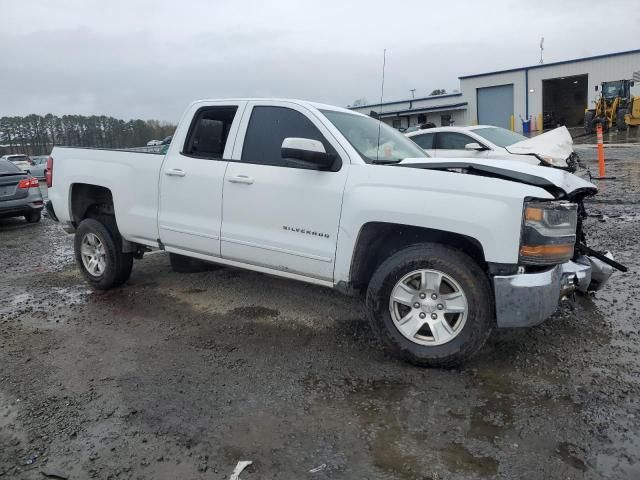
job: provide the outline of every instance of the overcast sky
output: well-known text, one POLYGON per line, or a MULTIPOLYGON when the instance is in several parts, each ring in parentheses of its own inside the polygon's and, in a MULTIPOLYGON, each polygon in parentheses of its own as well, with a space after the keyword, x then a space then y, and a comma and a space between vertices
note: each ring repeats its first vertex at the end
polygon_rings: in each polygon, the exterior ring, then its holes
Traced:
POLYGON ((335 1, 277 0, 265 1, 243 0, 232 2, 197 0, 0 0, 0 116, 34 113, 105 114, 123 118, 154 118, 176 122, 189 102, 199 98, 251 96, 295 97, 346 106, 362 96, 372 103, 379 100, 383 48, 387 49, 385 100, 407 98, 414 87, 416 96, 425 96, 435 88, 458 89, 458 75, 538 64, 540 36, 545 38, 544 62, 548 62, 639 48, 640 0, 569 0, 397 1, 389 0, 335 1), (604 18, 607 11, 615 18, 604 18))

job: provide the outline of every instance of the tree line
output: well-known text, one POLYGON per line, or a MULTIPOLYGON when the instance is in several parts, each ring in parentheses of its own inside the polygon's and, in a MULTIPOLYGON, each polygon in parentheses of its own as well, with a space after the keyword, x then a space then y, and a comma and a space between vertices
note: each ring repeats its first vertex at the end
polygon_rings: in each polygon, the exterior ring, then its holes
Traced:
POLYGON ((104 116, 65 115, 59 116, 51 114, 42 115, 32 114, 26 116, 0 117, 0 154, 21 153, 32 155, 45 155, 50 153, 54 145, 101 148, 126 148, 144 146, 150 139, 162 139, 174 133, 175 125, 155 120, 143 120, 137 119, 126 121, 112 117, 104 116))

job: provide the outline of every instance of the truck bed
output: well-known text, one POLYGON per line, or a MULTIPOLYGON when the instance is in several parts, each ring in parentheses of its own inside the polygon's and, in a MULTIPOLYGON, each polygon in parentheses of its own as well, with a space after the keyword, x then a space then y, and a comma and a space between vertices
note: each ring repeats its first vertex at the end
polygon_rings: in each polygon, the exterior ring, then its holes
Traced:
POLYGON ((105 187, 111 191, 119 229, 123 236, 131 241, 157 247, 158 232, 157 225, 158 191, 159 173, 165 156, 158 153, 146 153, 137 151, 85 148, 55 147, 51 155, 54 160, 53 184, 49 192, 49 196, 56 208, 56 214, 62 223, 72 221, 70 195, 75 185, 83 183, 105 187))

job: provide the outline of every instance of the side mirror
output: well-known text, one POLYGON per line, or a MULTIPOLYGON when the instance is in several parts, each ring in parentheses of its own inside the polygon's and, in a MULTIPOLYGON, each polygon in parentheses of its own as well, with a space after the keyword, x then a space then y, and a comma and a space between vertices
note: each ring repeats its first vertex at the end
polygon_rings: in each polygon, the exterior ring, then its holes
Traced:
POLYGON ((635 81, 631 80, 630 82, 630 86, 633 87, 635 85, 635 81))
POLYGON ((476 142, 472 142, 465 145, 465 150, 468 150, 481 151, 485 150, 485 147, 481 146, 480 144, 476 142))
POLYGON ((599 86, 597 85, 595 85, 595 91, 597 92, 599 88, 599 86))
POLYGON ((288 137, 283 140, 281 147, 281 154, 282 158, 295 159, 315 166, 322 170, 326 170, 331 168, 335 159, 334 155, 327 154, 323 144, 320 141, 306 138, 288 137))

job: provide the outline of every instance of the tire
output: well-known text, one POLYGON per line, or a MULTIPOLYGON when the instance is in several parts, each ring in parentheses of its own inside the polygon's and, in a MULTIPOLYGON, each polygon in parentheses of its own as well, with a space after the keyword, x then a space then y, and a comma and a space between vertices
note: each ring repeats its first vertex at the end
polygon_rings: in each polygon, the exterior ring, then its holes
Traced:
POLYGON ((204 261, 195 258, 173 253, 169 253, 171 267, 174 272, 181 273, 195 273, 207 271, 214 269, 214 266, 204 261))
MULTIPOLYGON (((133 263, 133 253, 122 253, 122 244, 120 235, 114 218, 106 216, 97 218, 88 218, 82 221, 76 230, 74 242, 75 257, 78 265, 88 283, 94 288, 100 290, 107 290, 123 284, 130 276, 133 263), (83 260, 82 249, 84 241, 91 239, 90 235, 97 237, 102 253, 101 258, 104 262, 103 267, 93 272, 89 271, 83 260)), ((94 245, 98 243, 94 241, 94 245)))
POLYGON ((25 220, 29 223, 36 223, 40 221, 42 216, 41 212, 39 211, 33 211, 26 215, 25 216, 25 220))
MULTIPOLYGON (((494 327, 493 296, 487 276, 474 260, 462 252, 440 244, 424 243, 407 247, 393 255, 381 264, 372 277, 366 294, 366 310, 373 331, 393 355, 419 366, 440 367, 453 367, 465 362, 482 348, 494 327), (431 271, 430 276, 437 272, 442 273, 445 287, 454 286, 462 292, 462 298, 466 300, 464 314, 448 314, 454 318, 455 324, 443 319, 445 315, 438 312, 442 305, 426 304, 435 292, 427 293, 427 298, 418 310, 391 301, 391 295, 402 281, 413 273, 422 269, 431 271), (422 326, 411 340, 402 332, 393 317, 394 304, 426 316, 431 319, 434 314, 441 320, 433 320, 435 326, 442 325, 445 320, 453 331, 452 338, 446 341, 446 335, 440 335, 442 343, 438 343, 435 333, 431 334, 433 341, 429 340, 430 324, 427 333, 422 326)), ((445 298, 452 297, 455 292, 446 294, 441 286, 433 302, 440 302, 445 298)), ((445 312, 461 301, 459 297, 445 307, 445 312)))
POLYGON ((594 131, 594 122, 593 124, 594 116, 594 112, 592 111, 586 111, 584 117, 584 125, 585 133, 588 134, 592 134, 594 131))
POLYGON ((618 131, 626 131, 628 127, 625 120, 625 115, 630 112, 624 109, 620 109, 617 113, 616 118, 616 126, 618 131))

